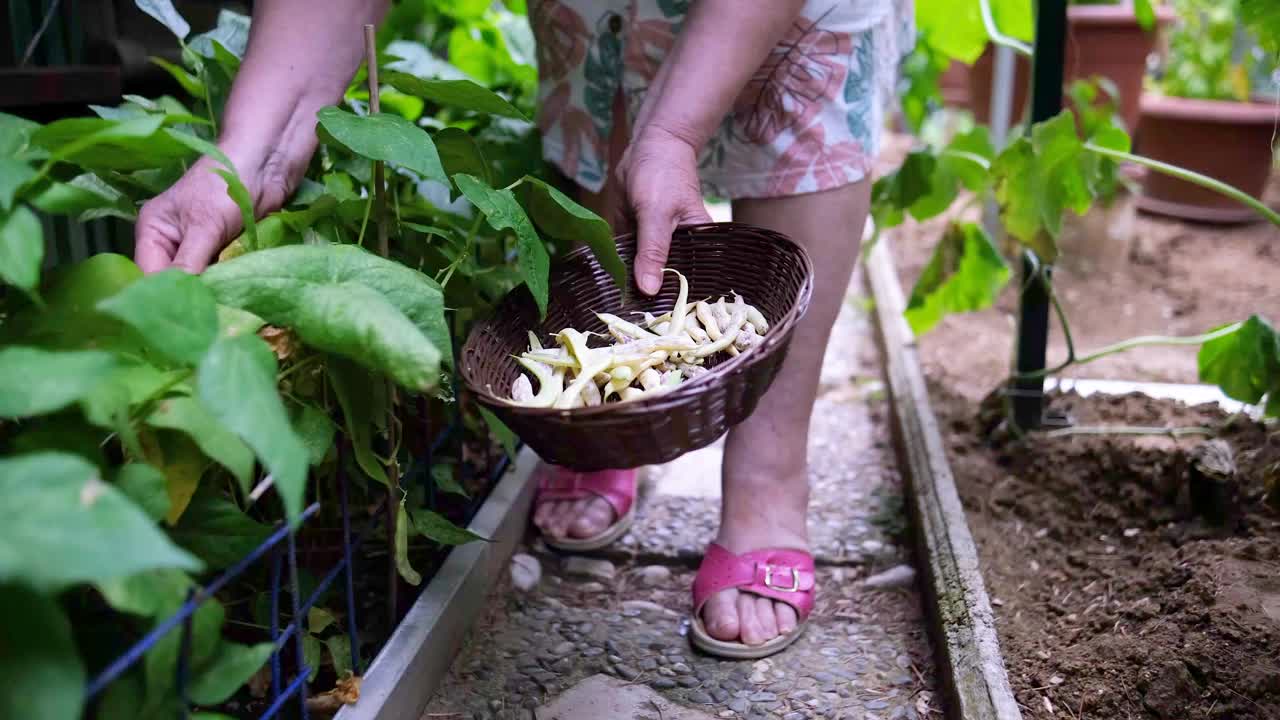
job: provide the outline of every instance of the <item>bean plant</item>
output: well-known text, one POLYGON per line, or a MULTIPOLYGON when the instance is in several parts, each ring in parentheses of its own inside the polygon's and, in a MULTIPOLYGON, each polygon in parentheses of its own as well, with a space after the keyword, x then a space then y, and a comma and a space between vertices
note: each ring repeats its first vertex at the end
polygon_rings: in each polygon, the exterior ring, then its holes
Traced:
MULTIPOLYGON (((873 184, 872 215, 878 231, 901 224, 908 215, 919 221, 935 217, 952 208, 964 194, 970 204, 994 200, 1002 228, 1037 269, 1031 281, 1045 282, 1064 333, 1069 355, 1062 363, 1029 377, 1041 377, 1143 344, 1200 345, 1198 361, 1200 380, 1219 386, 1228 397, 1259 406, 1266 417, 1280 417, 1280 333, 1260 313, 1194 337, 1139 337, 1091 352, 1076 352, 1064 308, 1052 291, 1051 267, 1060 254, 1056 241, 1068 210, 1082 216, 1097 202, 1110 202, 1119 189, 1118 163, 1130 162, 1204 186, 1249 205, 1264 219, 1280 227, 1280 214, 1244 192, 1213 179, 1131 153, 1129 136, 1117 118, 1104 84, 1097 79, 1075 83, 1067 94, 1073 106, 1052 118, 1015 130, 1005 148, 994 147, 987 127, 974 126, 946 140, 920 144, 907 155, 900 168, 873 184)), ((1029 54, 1030 4, 1022 0, 971 0, 956 8, 928 0, 916 6, 922 43, 908 63, 904 109, 913 127, 920 127, 937 102, 937 77, 952 59, 972 63, 990 40, 1029 54)), ((953 220, 943 232, 910 295, 905 316, 915 333, 926 333, 947 314, 981 310, 992 306, 1012 276, 1010 263, 997 243, 979 223, 953 220)), ((1261 48, 1280 58, 1280 10, 1269 0, 1239 0, 1240 14, 1255 33, 1261 48)))
MULTIPOLYGON (((86 678, 175 611, 211 575, 235 563, 263 541, 280 519, 295 524, 308 503, 321 502, 323 519, 336 517, 334 477, 341 462, 354 480, 356 514, 389 497, 394 534, 385 541, 401 579, 422 582, 409 554, 410 544, 451 545, 477 538, 427 506, 427 492, 467 494, 447 462, 429 469, 434 489, 399 484, 410 443, 405 428, 441 415, 433 407, 462 400, 451 379, 455 351, 470 325, 521 283, 546 310, 550 258, 574 242, 585 242, 620 283, 626 274, 607 223, 562 194, 544 173, 531 113, 536 77, 525 18, 490 3, 398 3, 379 37, 381 113, 370 113, 365 69, 354 79, 343 102, 318 112, 316 129, 322 145, 296 195, 280 211, 258 218, 232 163, 213 145, 226 96, 245 48, 249 18, 225 11, 211 31, 194 35, 169 3, 149 0, 138 5, 174 31, 183 48, 180 65, 158 60, 187 97, 126 97, 123 104, 43 125, 0 113, 0 488, 11 511, 0 529, 0 664, 7 678, 0 691, 0 717, 57 720, 83 715, 86 678), (104 254, 44 272, 40 213, 85 220, 109 216, 135 220, 140 204, 167 188, 201 156, 211 157, 243 215, 244 233, 199 277, 173 269, 146 276, 124 255, 104 254), (385 209, 375 205, 374 162, 386 164, 385 209)), ((97 718, 173 718, 189 703, 213 708, 236 695, 267 662, 265 581, 249 576, 206 601, 194 617, 186 689, 174 686, 181 634, 172 631, 129 672, 93 701, 97 718)), ((312 609, 303 648, 313 675, 324 665, 338 675, 349 669, 349 648, 334 605, 312 609)), ((465 405, 462 421, 511 452, 515 439, 495 418, 465 405)))

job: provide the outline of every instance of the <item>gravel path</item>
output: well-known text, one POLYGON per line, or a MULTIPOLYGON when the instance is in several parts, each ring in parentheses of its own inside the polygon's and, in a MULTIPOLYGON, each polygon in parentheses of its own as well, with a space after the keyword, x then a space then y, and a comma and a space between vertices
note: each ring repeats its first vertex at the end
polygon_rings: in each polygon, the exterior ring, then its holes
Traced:
POLYGON ((512 562, 511 575, 498 586, 445 681, 431 701, 422 720, 572 720, 618 716, 662 720, 674 718, 891 719, 938 717, 930 652, 904 541, 900 481, 887 434, 888 409, 878 372, 864 294, 854 286, 834 333, 812 429, 810 531, 819 568, 819 596, 805 636, 783 653, 762 661, 724 661, 695 652, 686 640, 689 588, 702 550, 715 534, 720 449, 714 446, 645 473, 636 527, 608 551, 589 558, 554 554, 533 536, 512 562))

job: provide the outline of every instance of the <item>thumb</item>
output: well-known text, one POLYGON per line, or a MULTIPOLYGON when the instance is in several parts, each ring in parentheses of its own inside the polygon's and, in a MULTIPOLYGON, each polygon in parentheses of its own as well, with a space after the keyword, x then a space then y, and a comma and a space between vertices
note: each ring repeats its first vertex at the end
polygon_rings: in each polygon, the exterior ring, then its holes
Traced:
POLYGON ((635 263, 636 282, 641 292, 647 295, 656 295, 662 287, 662 271, 665 266, 672 236, 677 224, 675 215, 670 212, 649 214, 637 213, 637 247, 635 263))

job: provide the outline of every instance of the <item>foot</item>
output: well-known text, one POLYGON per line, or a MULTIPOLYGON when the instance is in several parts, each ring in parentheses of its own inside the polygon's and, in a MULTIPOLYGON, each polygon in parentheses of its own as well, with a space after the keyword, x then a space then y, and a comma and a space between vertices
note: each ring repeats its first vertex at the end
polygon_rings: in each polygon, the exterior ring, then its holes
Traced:
MULTIPOLYGON (((799 623, 797 612, 791 605, 734 589, 728 589, 713 595, 702 608, 701 618, 707 633, 716 639, 731 642, 739 642, 751 646, 761 645, 779 636, 794 631, 799 623)), ((807 549, 808 544, 803 515, 797 522, 790 525, 776 525, 757 516, 736 522, 727 517, 723 520, 716 542, 735 554, 767 548, 807 549)))
MULTIPOLYGON (((619 520, 619 516, 611 504, 598 495, 586 498, 574 500, 549 500, 538 503, 534 511, 533 522, 542 534, 552 540, 591 538, 603 532, 619 520)), ((559 468, 545 465, 538 472, 557 473, 569 472, 559 468)), ((584 473, 586 477, 593 473, 584 473)))

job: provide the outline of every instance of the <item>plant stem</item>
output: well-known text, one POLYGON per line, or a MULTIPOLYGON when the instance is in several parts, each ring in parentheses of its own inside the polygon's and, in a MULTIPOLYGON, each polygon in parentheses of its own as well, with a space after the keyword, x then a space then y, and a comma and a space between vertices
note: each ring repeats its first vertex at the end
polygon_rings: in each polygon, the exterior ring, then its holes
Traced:
POLYGON ((1093 152, 1120 161, 1128 161, 1213 191, 1244 204, 1276 226, 1280 226, 1280 214, 1275 211, 1251 195, 1230 185, 1210 177, 1166 163, 1134 154, 1103 147, 1087 141, 1083 147, 1093 152))
POLYGON ((463 248, 456 259, 447 268, 444 276, 440 283, 442 290, 447 285, 457 267, 463 262, 468 259, 473 251, 475 237, 483 218, 482 214, 478 212, 469 231, 463 248))
POLYGON ((1100 425, 1098 426, 1080 426, 1055 429, 1045 433, 1043 437, 1052 438, 1075 436, 1124 435, 1161 435, 1175 438, 1193 435, 1202 435, 1211 436, 1217 434, 1217 430, 1213 428, 1200 426, 1176 427, 1137 426, 1116 425, 1114 426, 1100 425))
MULTIPOLYGON (((387 379, 387 424, 388 446, 392 453, 387 464, 388 499, 386 504, 387 538, 388 547, 394 548, 396 532, 399 488, 399 470, 395 453, 397 447, 395 418, 396 386, 387 379)), ((385 258, 389 255, 389 245, 385 217, 385 190, 383 186, 383 162, 375 161, 373 167, 373 186, 374 223, 377 231, 379 255, 385 258)), ((380 106, 375 26, 370 23, 363 26, 369 93, 369 111, 373 114, 380 112, 380 106)), ((387 566, 387 605, 388 621, 393 627, 397 619, 397 608, 398 572, 393 551, 387 566)))
POLYGON ((984 26, 993 43, 997 45, 1005 46, 1026 57, 1032 57, 1033 51, 1031 46, 1019 40, 1005 35, 998 30, 991 8, 989 0, 980 0, 981 14, 984 26))
POLYGON ((1054 374, 1071 365, 1084 364, 1094 361, 1106 356, 1143 346, 1193 346, 1202 344, 1236 332, 1242 325, 1241 321, 1204 334, 1193 336, 1140 336, 1121 341, 1076 358, 1055 368, 1020 374, 1013 376, 1022 379, 1032 379, 1044 377, 1054 374))

